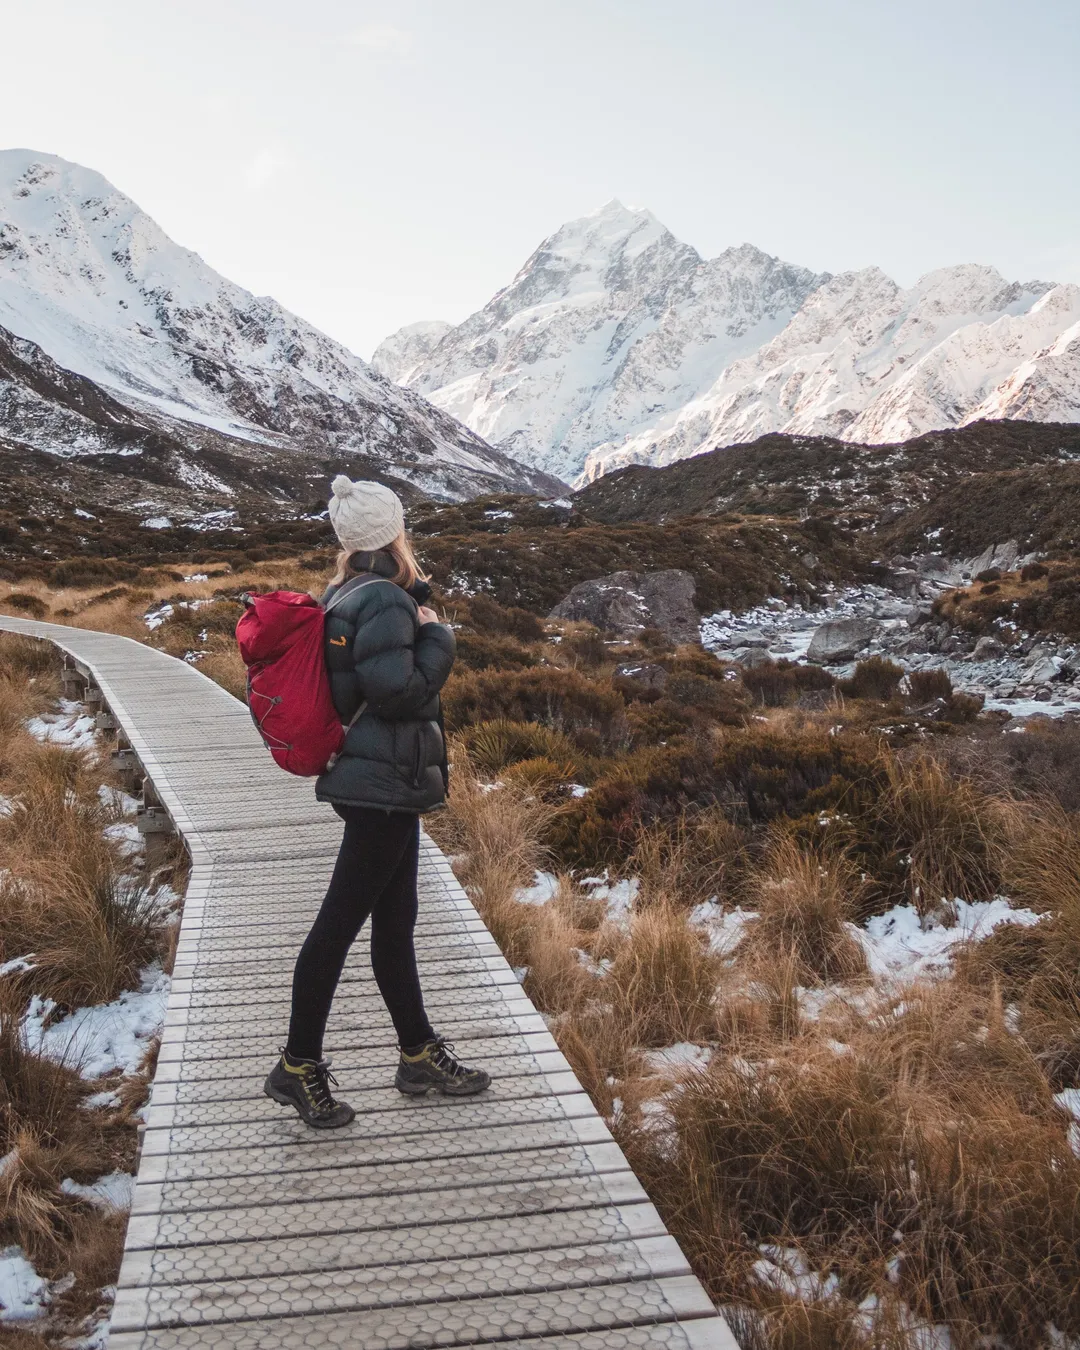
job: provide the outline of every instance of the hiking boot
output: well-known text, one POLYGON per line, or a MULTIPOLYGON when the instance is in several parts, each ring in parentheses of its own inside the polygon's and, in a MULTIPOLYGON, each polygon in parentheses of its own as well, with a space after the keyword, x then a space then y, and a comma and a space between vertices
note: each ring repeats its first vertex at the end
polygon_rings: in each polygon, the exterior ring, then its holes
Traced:
POLYGON ((454 1054, 453 1047, 443 1037, 435 1037, 414 1051, 402 1050, 394 1084, 401 1092, 412 1095, 420 1095, 432 1091, 455 1096, 469 1096, 484 1091, 490 1084, 491 1078, 485 1071, 467 1067, 454 1054))
POLYGON ((264 1088, 265 1094, 280 1104, 294 1107, 307 1125, 317 1128, 337 1128, 348 1124, 354 1119, 355 1111, 347 1103, 335 1101, 330 1091, 330 1083, 337 1087, 337 1080, 330 1071, 330 1060, 296 1059, 283 1050, 280 1059, 265 1081, 264 1088))

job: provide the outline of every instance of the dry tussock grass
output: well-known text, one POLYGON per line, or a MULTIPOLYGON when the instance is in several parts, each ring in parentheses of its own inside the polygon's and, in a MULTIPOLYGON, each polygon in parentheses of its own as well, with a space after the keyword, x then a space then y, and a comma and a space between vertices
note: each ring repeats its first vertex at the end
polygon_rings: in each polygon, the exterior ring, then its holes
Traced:
POLYGON ((184 566, 175 574, 151 571, 131 584, 109 584, 104 578, 88 579, 86 584, 54 588, 40 580, 27 580, 0 593, 0 611, 26 617, 23 610, 6 602, 11 593, 24 593, 37 603, 46 621, 126 636, 181 657, 197 651, 200 670, 243 702, 246 698, 246 673, 232 633, 240 613, 239 596, 246 590, 259 591, 282 589, 322 592, 321 577, 293 562, 254 563, 235 572, 228 568, 184 566), (174 605, 174 613, 153 631, 147 629, 145 615, 165 603, 174 605), (208 574, 207 581, 182 581, 177 576, 208 574), (201 602, 197 609, 184 608, 193 601, 201 602))
POLYGON ((619 872, 638 881, 637 904, 643 907, 656 903, 677 905, 688 908, 734 890, 746 864, 747 853, 745 833, 718 808, 706 808, 680 814, 674 822, 641 825, 631 855, 619 872))
POLYGON ((61 1064, 29 1052, 21 1026, 30 992, 55 999, 63 1008, 105 1002, 137 983, 138 972, 164 949, 162 916, 145 888, 128 876, 131 864, 102 832, 121 818, 118 808, 98 791, 112 777, 96 753, 36 742, 24 728, 27 716, 51 709, 58 693, 57 658, 49 645, 5 634, 0 640, 0 793, 7 803, 0 828, 0 961, 33 954, 33 971, 6 975, 0 982, 0 1154, 8 1157, 0 1178, 0 1246, 20 1245, 41 1275, 55 1281, 71 1273, 76 1279, 52 1300, 46 1338, 22 1337, 22 1345, 53 1343, 99 1311, 103 1287, 116 1282, 127 1216, 108 1212, 60 1189, 66 1177, 85 1184, 115 1170, 132 1171, 135 1163, 137 1110, 146 1098, 150 1070, 122 1082, 115 1076, 103 1085, 118 1088, 118 1106, 87 1111, 83 1102, 104 1084, 84 1082, 75 1063, 61 1064))
POLYGON ((1080 1167, 1052 1092, 1080 1082, 1080 1016, 1074 976, 1080 961, 1080 833, 1072 816, 1029 813, 917 758, 891 765, 873 828, 913 840, 913 895, 992 894, 1006 873, 1017 897, 1049 913, 1037 928, 1005 927, 967 949, 956 977, 922 982, 874 999, 862 988, 832 999, 815 1022, 800 1015, 798 986, 865 979, 865 955, 847 925, 864 907, 864 878, 843 851, 817 851, 778 830, 750 866, 740 834, 736 866, 712 875, 707 890, 734 893, 757 908, 734 963, 709 951, 688 915, 701 890, 686 818, 666 835, 642 830, 629 872, 642 877, 635 908, 618 927, 567 877, 546 907, 524 906, 512 896, 542 858, 546 817, 526 826, 512 795, 481 792, 475 779, 456 795, 444 830, 455 839, 458 868, 477 894, 503 897, 495 913, 533 994, 596 1107, 613 1119, 613 1127, 662 1213, 718 1302, 743 1309, 736 1319, 744 1346, 809 1350, 837 1346, 912 1349, 920 1329, 947 1323, 960 1347, 997 1334, 1018 1348, 1044 1346, 1050 1323, 1071 1336, 1080 1331, 1080 1167), (752 1271, 761 1244, 795 1248, 836 1291, 827 1298, 800 1300, 761 1282, 752 1271), (718 1043, 709 1065, 665 1080, 646 1073, 640 1049, 681 1041, 718 1043), (1044 1041, 1027 1035, 1036 1002, 1060 1035, 1053 1067, 1044 1041), (1014 954, 1010 986, 981 952, 997 943, 1014 954), (638 1109, 660 1089, 667 1093, 661 1114, 638 1109))
POLYGON ((0 853, 5 867, 0 880, 0 951, 4 960, 34 952, 37 969, 31 974, 34 991, 69 1007, 110 1001, 137 982, 138 972, 161 953, 161 915, 145 884, 134 880, 116 844, 102 833, 118 816, 97 794, 104 770, 92 757, 23 737, 13 754, 10 775, 0 787, 12 797, 11 813, 0 820, 0 853))
MULTIPOLYGON (((28 1051, 20 1025, 21 1001, 11 988, 0 989, 0 1148, 13 1155, 0 1176, 0 1239, 21 1244, 40 1273, 56 1278, 73 1268, 72 1250, 81 1241, 85 1247, 81 1263, 88 1268, 99 1258, 93 1255, 101 1214, 85 1202, 64 1193, 59 1186, 64 1177, 86 1182, 118 1168, 133 1169, 135 1152, 134 1122, 126 1111, 86 1111, 81 1104, 95 1088, 80 1077, 75 1067, 46 1060, 28 1051)), ((107 1281, 97 1280, 94 1289, 107 1281)))
POLYGON ((804 985, 835 983, 865 976, 867 967, 864 950, 847 925, 855 917, 864 883, 857 869, 842 852, 806 850, 787 834, 774 835, 761 862, 751 870, 743 892, 757 914, 740 945, 741 958, 764 972, 787 966, 795 982, 804 985))
MULTIPOLYGON (((768 1345, 795 1332, 786 1313, 777 1324, 775 1303, 750 1276, 747 1263, 759 1244, 795 1245, 806 1253, 810 1268, 837 1275, 848 1322, 865 1296, 890 1288, 885 1276, 892 1260, 897 1293, 919 1323, 948 1322, 965 1344, 978 1332, 996 1331, 1018 1345, 1043 1345, 1047 1322, 1074 1335, 1080 1323, 1075 1257, 1080 1236, 1080 1167, 1053 1112, 1028 1113, 1005 1079, 976 1093, 938 1063, 936 1081, 898 1077, 895 1063, 863 1046, 841 1054, 815 1038, 805 1038, 762 1063, 716 1056, 707 1071, 689 1074, 669 1100, 670 1120, 665 1128, 624 1123, 623 1139, 662 1211, 717 1297, 770 1311, 768 1345)), ((791 1344, 804 1345, 805 1327, 791 1344)))
POLYGON ((678 1042, 708 1040, 716 1033, 716 995, 722 967, 721 959, 710 951, 704 934, 688 922, 686 912, 668 904, 656 904, 631 914, 628 934, 612 960, 609 978, 616 1007, 638 1045, 657 1048, 678 1042))
POLYGON ((526 964, 530 931, 539 918, 540 910, 516 900, 516 890, 529 884, 547 856, 544 840, 548 828, 558 813, 560 807, 546 798, 508 785, 490 789, 482 781, 460 743, 454 747, 450 797, 447 809, 430 817, 427 824, 434 838, 452 857, 456 873, 509 960, 516 965, 526 964))
POLYGON ((999 890, 1010 841, 1015 833, 1015 813, 1011 803, 980 788, 972 779, 951 774, 939 760, 923 752, 905 760, 887 751, 878 758, 881 788, 875 795, 868 814, 874 831, 906 855, 906 896, 922 916, 950 914, 956 896, 975 901, 991 899, 999 890))

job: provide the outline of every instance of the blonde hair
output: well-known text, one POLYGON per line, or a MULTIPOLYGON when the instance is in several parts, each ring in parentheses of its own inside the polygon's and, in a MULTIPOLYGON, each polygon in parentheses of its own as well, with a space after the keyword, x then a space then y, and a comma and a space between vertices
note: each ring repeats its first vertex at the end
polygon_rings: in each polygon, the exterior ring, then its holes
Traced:
POLYGON ((352 564, 353 557, 368 558, 372 552, 385 552, 396 562, 396 572, 388 579, 406 590, 418 581, 428 581, 428 575, 422 571, 408 536, 404 529, 399 536, 381 549, 368 552, 356 550, 341 550, 337 556, 334 574, 330 581, 330 585, 340 585, 350 578, 370 569, 365 567, 355 568, 352 564))

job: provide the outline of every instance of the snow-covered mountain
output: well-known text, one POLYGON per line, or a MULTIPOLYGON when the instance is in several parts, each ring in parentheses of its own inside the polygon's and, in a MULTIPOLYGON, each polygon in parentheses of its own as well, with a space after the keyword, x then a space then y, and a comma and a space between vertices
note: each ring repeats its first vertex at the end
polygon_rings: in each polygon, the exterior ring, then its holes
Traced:
POLYGON ((380 344, 373 355, 371 363, 374 369, 389 379, 402 384, 407 384, 410 377, 417 367, 429 358, 439 343, 453 328, 452 324, 441 320, 421 321, 405 326, 380 344))
POLYGON ((905 291, 875 267, 834 277, 812 294, 784 331, 751 356, 731 364, 705 394, 637 436, 595 448, 585 465, 590 479, 631 463, 665 464, 713 447, 743 442, 769 432, 828 435, 868 444, 889 443, 990 417, 1069 422, 1080 415, 1080 287, 1037 282, 1010 284, 991 266, 960 265, 931 272, 905 291))
POLYGON ((422 346, 438 334, 430 325, 413 325, 385 340, 372 363, 411 386, 513 456, 566 478, 577 475, 595 446, 637 434, 706 390, 731 361, 752 353, 781 331, 806 298, 825 278, 782 262, 746 244, 709 261, 675 238, 649 211, 629 209, 614 200, 595 213, 565 225, 541 244, 509 285, 461 325, 443 334, 425 357, 422 346))
MULTIPOLYGON (((9 347, 90 381, 130 414, 135 428, 159 428, 172 438, 199 448, 211 440, 341 457, 361 456, 387 473, 441 497, 462 497, 487 489, 556 491, 559 485, 511 460, 411 390, 405 389, 271 299, 254 296, 215 272, 195 254, 177 245, 132 201, 95 172, 50 155, 13 149, 0 152, 0 322, 9 347)), ((46 417, 40 390, 15 389, 9 379, 0 393, 0 431, 13 440, 65 456, 95 452, 99 441, 59 408, 46 417), (37 399, 37 417, 20 419, 16 411, 37 399)))
POLYGON ((892 442, 985 418, 1067 421, 1080 419, 1080 288, 1043 282, 1009 283, 992 267, 968 264, 932 271, 907 290, 873 267, 832 277, 818 276, 744 245, 707 261, 676 239, 647 211, 630 211, 614 201, 595 214, 565 225, 541 245, 511 284, 456 329, 416 324, 387 340, 375 357, 387 374, 420 391, 504 450, 566 478, 590 479, 631 463, 662 464, 771 432, 835 436, 862 443, 892 442))

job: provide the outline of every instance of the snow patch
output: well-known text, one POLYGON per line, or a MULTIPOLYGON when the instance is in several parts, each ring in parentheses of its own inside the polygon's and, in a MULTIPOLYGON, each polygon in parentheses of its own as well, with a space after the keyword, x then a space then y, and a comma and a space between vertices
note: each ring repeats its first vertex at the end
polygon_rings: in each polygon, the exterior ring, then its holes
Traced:
POLYGON ((159 1034, 163 1025, 170 981, 156 962, 143 972, 140 990, 123 992, 113 1003, 80 1008, 49 1024, 57 1005, 52 999, 33 996, 22 1023, 29 1051, 77 1067, 84 1078, 91 1079, 118 1071, 125 1075, 136 1073, 152 1038, 159 1034))

